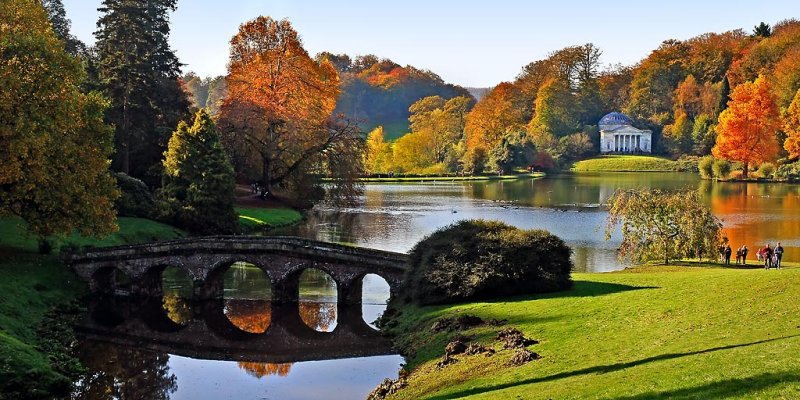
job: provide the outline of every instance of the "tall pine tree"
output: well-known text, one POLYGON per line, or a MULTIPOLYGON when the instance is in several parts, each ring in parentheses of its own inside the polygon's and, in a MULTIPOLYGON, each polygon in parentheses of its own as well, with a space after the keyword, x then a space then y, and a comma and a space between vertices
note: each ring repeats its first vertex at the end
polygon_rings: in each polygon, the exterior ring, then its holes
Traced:
POLYGON ((169 205, 172 216, 177 224, 195 233, 206 234, 233 233, 236 228, 237 217, 233 208, 233 193, 235 185, 233 169, 221 144, 216 126, 207 112, 203 108, 196 114, 192 127, 182 121, 171 137, 163 162, 164 172, 160 196, 169 205))
POLYGON ((168 43, 169 31, 169 13, 175 10, 177 0, 104 0, 99 10, 103 14, 98 22, 96 51, 98 59, 97 66, 101 89, 112 103, 106 117, 116 128, 114 167, 119 170, 153 185, 157 184, 160 176, 160 159, 170 135, 179 121, 188 115, 189 101, 180 84, 180 63, 168 43))
POLYGON ((77 56, 86 52, 86 46, 70 32, 71 22, 66 16, 66 12, 61 0, 41 0, 42 4, 48 14, 48 18, 57 37, 64 43, 66 51, 73 56, 77 56))

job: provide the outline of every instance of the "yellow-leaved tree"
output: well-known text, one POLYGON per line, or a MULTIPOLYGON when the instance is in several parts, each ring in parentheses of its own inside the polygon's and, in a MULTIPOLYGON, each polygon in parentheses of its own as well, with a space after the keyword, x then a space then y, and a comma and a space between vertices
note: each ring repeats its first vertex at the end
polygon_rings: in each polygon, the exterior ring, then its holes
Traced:
POLYGON ((41 2, 26 0, 5 0, 0 3, 0 119, 0 216, 17 216, 26 222, 30 232, 41 237, 57 234, 67 235, 77 230, 80 234, 100 236, 115 231, 116 223, 113 202, 118 195, 114 180, 109 171, 109 157, 113 150, 113 130, 103 121, 108 102, 95 93, 85 94, 79 89, 85 75, 80 62, 65 52, 64 45, 54 33, 41 2))
POLYGON ((800 157, 800 88, 796 93, 784 116, 784 131, 787 136, 783 146, 792 158, 800 157))

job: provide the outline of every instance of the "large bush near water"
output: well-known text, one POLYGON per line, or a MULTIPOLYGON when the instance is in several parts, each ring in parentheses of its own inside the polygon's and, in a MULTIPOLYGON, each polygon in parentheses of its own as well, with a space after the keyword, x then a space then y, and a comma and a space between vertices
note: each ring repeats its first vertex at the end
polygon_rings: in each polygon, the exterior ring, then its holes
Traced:
POLYGON ((480 220, 466 220, 441 229, 421 241, 412 249, 410 267, 405 277, 403 289, 404 299, 420 304, 438 304, 472 300, 489 299, 515 295, 558 291, 570 288, 572 284, 570 276, 572 265, 570 258, 571 250, 561 239, 544 230, 523 230, 499 222, 480 220))

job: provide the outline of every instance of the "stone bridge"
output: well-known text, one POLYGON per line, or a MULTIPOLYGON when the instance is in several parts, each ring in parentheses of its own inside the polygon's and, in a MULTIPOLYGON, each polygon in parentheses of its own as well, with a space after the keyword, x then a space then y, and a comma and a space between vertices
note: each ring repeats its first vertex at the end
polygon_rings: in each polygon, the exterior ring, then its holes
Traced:
POLYGON ((110 298, 96 298, 84 320, 76 326, 77 334, 87 339, 200 359, 265 363, 286 363, 394 354, 390 341, 364 322, 360 306, 340 307, 337 312, 337 326, 330 332, 319 332, 306 325, 299 316, 297 304, 272 305, 269 311, 272 320, 264 333, 251 333, 243 331, 233 324, 225 314, 225 301, 220 299, 192 302, 192 317, 182 325, 171 320, 164 311, 160 298, 110 298))
POLYGON ((80 254, 65 255, 64 261, 73 268, 79 277, 88 282, 93 292, 121 293, 149 297, 159 297, 163 295, 161 284, 163 271, 170 266, 184 271, 193 280, 193 297, 197 300, 221 298, 223 293, 223 276, 230 266, 237 262, 251 263, 264 271, 271 283, 273 303, 297 303, 299 295, 299 278, 303 271, 313 268, 327 273, 337 284, 337 299, 340 304, 361 304, 362 278, 368 274, 378 275, 388 282, 392 296, 400 285, 409 257, 404 254, 354 247, 290 237, 215 236, 128 246, 93 249, 80 254))

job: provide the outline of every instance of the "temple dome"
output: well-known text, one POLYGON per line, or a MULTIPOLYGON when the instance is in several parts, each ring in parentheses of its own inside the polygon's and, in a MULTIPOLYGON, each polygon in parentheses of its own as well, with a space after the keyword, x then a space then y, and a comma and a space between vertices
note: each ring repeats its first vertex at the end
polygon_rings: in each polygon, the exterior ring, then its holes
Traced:
POLYGON ((598 124, 600 127, 604 126, 623 125, 632 126, 633 124, 632 120, 624 114, 619 112, 612 112, 602 117, 598 124))

